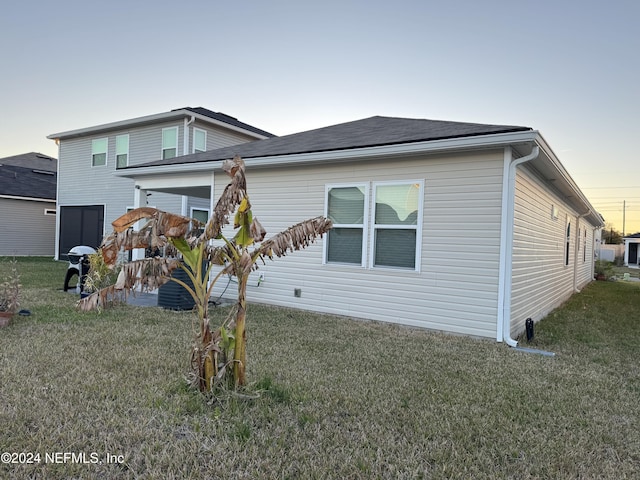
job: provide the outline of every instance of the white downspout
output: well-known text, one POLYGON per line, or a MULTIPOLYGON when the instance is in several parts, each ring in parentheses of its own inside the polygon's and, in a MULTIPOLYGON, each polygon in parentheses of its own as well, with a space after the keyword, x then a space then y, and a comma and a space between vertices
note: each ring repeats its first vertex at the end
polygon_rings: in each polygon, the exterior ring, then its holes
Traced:
POLYGON ((502 209, 500 255, 500 266, 498 300, 497 341, 503 341, 513 348, 519 344, 511 338, 511 300, 514 230, 515 191, 516 171, 519 165, 537 158, 539 154, 539 147, 535 144, 530 154, 513 161, 511 147, 505 147, 505 160, 503 170, 503 191, 502 204, 502 209))
MULTIPOLYGON (((147 190, 141 188, 139 184, 136 183, 134 190, 134 209, 147 206, 147 190)), ((140 248, 138 249, 132 249, 132 260, 140 260, 145 258, 145 248, 140 248)), ((140 220, 134 224, 133 228, 137 231, 144 225, 144 221, 140 220)))
MULTIPOLYGON (((191 116, 190 119, 184 118, 183 155, 187 155, 190 153, 189 150, 190 142, 189 127, 195 120, 195 116, 191 116)), ((182 194, 181 203, 181 215, 185 216, 189 216, 188 207, 188 197, 182 194)))
POLYGON ((59 256, 60 240, 60 226, 61 228, 60 220, 61 216, 60 195, 60 177, 61 167, 60 163, 61 153, 60 140, 55 138, 55 142, 58 148, 56 173, 57 171, 56 180, 56 208, 55 231, 54 260, 60 260, 59 256))
MULTIPOLYGON (((573 281, 573 287, 574 293, 580 293, 580 289, 578 287, 577 277, 578 273, 579 251, 580 239, 581 241, 580 234, 580 220, 586 216, 586 214, 581 214, 576 217, 576 229, 574 229, 576 232, 576 239, 574 243, 574 258, 573 281)), ((585 244, 582 248, 586 248, 585 244)))
POLYGON ((189 129, 189 125, 190 125, 195 121, 195 117, 193 116, 192 115, 190 119, 184 118, 184 128, 183 155, 187 155, 190 153, 189 150, 190 140, 189 129))

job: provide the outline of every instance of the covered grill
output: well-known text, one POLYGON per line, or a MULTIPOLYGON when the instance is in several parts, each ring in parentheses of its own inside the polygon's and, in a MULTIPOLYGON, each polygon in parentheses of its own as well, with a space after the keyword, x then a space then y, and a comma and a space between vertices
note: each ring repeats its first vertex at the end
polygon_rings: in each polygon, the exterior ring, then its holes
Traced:
POLYGON ((78 275, 78 282, 76 286, 79 290, 79 292, 82 292, 84 284, 85 277, 88 272, 88 258, 90 254, 97 253, 94 248, 87 246, 76 246, 71 249, 67 255, 69 260, 69 266, 65 278, 63 290, 68 292, 69 286, 69 282, 74 275, 78 275))

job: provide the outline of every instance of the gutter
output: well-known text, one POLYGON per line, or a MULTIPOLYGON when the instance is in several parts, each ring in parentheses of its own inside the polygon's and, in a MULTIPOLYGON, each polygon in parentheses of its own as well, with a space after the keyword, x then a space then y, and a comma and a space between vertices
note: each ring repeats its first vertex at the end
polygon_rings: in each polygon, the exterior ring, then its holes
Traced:
POLYGON ((51 199, 35 197, 31 197, 11 195, 0 194, 0 198, 7 199, 17 200, 30 201, 49 203, 51 203, 56 204, 56 200, 55 198, 51 199))
POLYGON ((517 166, 536 159, 539 155, 540 149, 535 143, 530 154, 513 161, 511 147, 505 147, 505 160, 503 170, 503 186, 501 232, 500 269, 498 299, 497 341, 503 341, 512 347, 517 347, 518 343, 512 339, 510 331, 511 323, 511 299, 514 231, 513 227, 515 206, 515 183, 517 166))
POLYGON ((255 132, 203 115, 182 109, 167 112, 113 122, 109 123, 51 134, 45 138, 58 142, 62 140, 104 133, 124 128, 141 126, 158 123, 164 121, 170 122, 188 116, 201 120, 207 123, 217 125, 229 130, 244 134, 257 139, 265 139, 270 138, 255 132))
MULTIPOLYGON (((469 137, 435 140, 378 146, 303 153, 286 153, 266 156, 242 157, 247 168, 258 167, 262 168, 277 167, 318 162, 324 164, 333 162, 362 161, 392 156, 408 156, 412 155, 443 152, 451 150, 463 151, 481 148, 502 148, 506 145, 530 143, 536 140, 538 131, 522 131, 469 137)), ((186 163, 177 163, 181 160, 177 157, 173 159, 175 163, 162 165, 146 165, 133 166, 117 170, 113 175, 131 178, 145 174, 192 172, 196 170, 221 170, 221 162, 227 158, 215 158, 205 161, 186 163)))

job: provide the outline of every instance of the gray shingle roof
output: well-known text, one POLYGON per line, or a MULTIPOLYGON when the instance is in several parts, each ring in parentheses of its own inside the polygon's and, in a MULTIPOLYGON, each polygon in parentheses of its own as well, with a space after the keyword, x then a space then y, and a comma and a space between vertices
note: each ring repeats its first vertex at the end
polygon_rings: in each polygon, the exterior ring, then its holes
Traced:
POLYGON ((0 195, 6 195, 19 197, 36 198, 52 200, 56 200, 56 181, 57 175, 55 171, 4 164, 0 166, 0 195))
POLYGON ((151 162, 129 168, 203 162, 229 159, 237 154, 245 158, 275 156, 389 145, 492 134, 532 130, 528 127, 503 125, 495 125, 459 122, 375 116, 368 118, 289 135, 259 140, 200 153, 151 162))
POLYGON ((186 107, 173 110, 185 110, 193 112, 228 124, 234 126, 268 137, 274 137, 275 135, 240 121, 237 119, 221 112, 214 112, 202 107, 186 107))
POLYGON ((55 158, 36 152, 31 152, 27 153, 3 158, 0 159, 0 165, 11 165, 56 172, 57 170, 57 161, 55 158))
POLYGON ((56 200, 57 159, 35 152, 30 152, 23 154, 7 157, 0 159, 0 195, 6 195, 20 197, 36 198, 56 200))

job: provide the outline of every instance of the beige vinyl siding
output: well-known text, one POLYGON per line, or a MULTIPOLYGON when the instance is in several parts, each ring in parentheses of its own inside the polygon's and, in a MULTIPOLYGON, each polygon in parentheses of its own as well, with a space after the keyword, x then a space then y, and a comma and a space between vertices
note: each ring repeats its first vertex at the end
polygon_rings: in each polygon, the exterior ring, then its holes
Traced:
POLYGON ((45 215, 45 210, 56 210, 56 202, 50 202, 0 198, 0 241, 0 256, 53 256, 55 249, 55 215, 45 215))
MULTIPOLYGON (((267 263, 252 275, 248 290, 249 300, 260 302, 480 336, 495 337, 497 312, 502 173, 503 151, 464 156, 438 156, 376 162, 322 165, 270 170, 249 169, 247 178, 254 214, 260 220, 270 236, 301 220, 324 214, 325 185, 397 180, 424 180, 424 205, 420 271, 327 264, 322 265, 323 247, 322 241, 303 251, 267 263), (258 272, 265 272, 265 283, 257 287, 258 272), (302 296, 296 299, 293 291, 301 288, 302 296)), ((216 174, 216 192, 223 191, 227 178, 216 174)), ((213 293, 219 295, 227 284, 227 279, 221 279, 213 293)))
POLYGON ((594 272, 594 264, 595 260, 594 253, 594 227, 583 219, 580 219, 580 236, 581 234, 580 247, 577 257, 577 287, 581 288, 593 280, 594 272))
POLYGON ((536 321, 542 318, 572 295, 574 291, 574 273, 577 273, 578 287, 590 281, 593 264, 593 228, 557 195, 551 192, 532 171, 525 167, 520 167, 517 172, 516 183, 512 283, 511 332, 513 336, 523 331, 526 319, 531 318, 536 321), (587 227, 587 259, 583 261, 584 245, 576 251, 578 230, 584 238, 584 228, 587 227), (571 221, 569 265, 565 265, 565 255, 567 219, 571 221), (552 212, 554 206, 557 210, 558 216, 554 220, 552 212))

